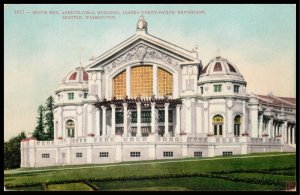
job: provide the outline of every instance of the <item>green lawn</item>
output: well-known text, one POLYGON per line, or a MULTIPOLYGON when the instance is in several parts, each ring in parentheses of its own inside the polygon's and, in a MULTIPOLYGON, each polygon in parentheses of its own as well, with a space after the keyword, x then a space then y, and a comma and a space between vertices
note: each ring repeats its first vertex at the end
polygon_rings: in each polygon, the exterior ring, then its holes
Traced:
POLYGON ((83 183, 68 183, 66 184, 62 184, 48 185, 48 190, 51 191, 74 191, 72 190, 76 189, 76 191, 92 191, 92 189, 90 187, 83 183))
POLYGON ((174 190, 178 191, 185 190, 197 190, 206 191, 211 190, 215 191, 220 190, 224 191, 225 190, 251 190, 255 191, 262 190, 280 190, 281 188, 277 186, 272 186, 252 184, 240 182, 234 182, 221 179, 210 178, 196 177, 191 177, 187 178, 177 178, 153 180, 133 181, 128 181, 102 182, 98 182, 94 183, 102 190, 115 191, 133 190, 132 191, 136 190, 140 191, 144 190, 165 191, 169 191, 174 190))
MULTIPOLYGON (((52 188, 56 186, 50 184, 73 183, 78 183, 84 180, 88 180, 94 182, 104 182, 105 180, 109 180, 109 182, 118 182, 118 180, 123 179, 122 184, 128 182, 128 179, 138 179, 148 177, 148 179, 154 176, 159 177, 170 177, 165 179, 167 181, 173 181, 170 183, 176 183, 175 181, 182 179, 189 180, 198 178, 202 186, 200 190, 207 190, 212 189, 207 185, 206 187, 204 179, 214 179, 219 180, 221 179, 213 178, 194 177, 191 174, 210 174, 210 172, 222 171, 251 170, 256 171, 257 169, 265 171, 286 171, 285 168, 294 168, 296 171, 296 156, 294 153, 289 155, 281 156, 263 156, 269 154, 273 155, 275 153, 268 153, 256 158, 239 158, 227 157, 223 159, 213 158, 208 160, 204 159, 200 159, 193 161, 184 161, 176 162, 158 163, 151 161, 146 164, 137 164, 140 162, 124 163, 120 163, 119 165, 108 167, 86 167, 83 169, 59 170, 47 170, 45 167, 43 172, 37 172, 17 173, 11 174, 8 172, 4 172, 4 182, 6 187, 24 187, 30 185, 40 185, 45 183, 52 188), (172 178, 176 174, 180 176, 190 175, 189 178, 172 178), (276 170, 281 168, 283 170, 276 170)), ((194 190, 199 188, 188 186, 173 185, 168 187, 179 189, 189 189, 194 190)), ((215 186, 219 189, 231 189, 226 187, 225 180, 221 180, 220 184, 215 186)), ((159 185, 150 186, 145 182, 146 188, 150 187, 152 189, 159 185)), ((264 189, 275 190, 275 187, 267 187, 261 187, 264 189)), ((147 180, 142 180, 140 181, 130 181, 133 182, 144 182, 147 180)), ((161 187, 167 189, 168 185, 167 184, 161 187)), ((226 180, 226 182, 233 183, 232 181, 226 180)), ((143 184, 140 184, 141 188, 144 188, 143 184)), ((243 184, 236 183, 241 187, 243 184)), ((40 170, 40 168, 36 168, 35 170, 40 170)), ((82 184, 89 188, 86 184, 82 184)), ((123 189, 127 188, 125 185, 123 189)), ((288 170, 289 172, 294 170, 288 170)), ((230 186, 233 184, 227 184, 230 186)), ((75 191, 77 189, 73 187, 75 191)), ((256 156, 256 154, 251 155, 256 156)), ((197 184, 194 183, 193 186, 197 184)))

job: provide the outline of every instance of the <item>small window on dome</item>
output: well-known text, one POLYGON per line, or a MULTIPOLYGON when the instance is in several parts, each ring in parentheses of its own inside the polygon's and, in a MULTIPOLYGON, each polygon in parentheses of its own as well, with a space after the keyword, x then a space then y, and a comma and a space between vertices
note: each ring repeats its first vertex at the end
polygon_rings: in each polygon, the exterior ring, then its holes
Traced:
POLYGON ((228 62, 228 65, 231 73, 232 72, 236 72, 235 68, 230 64, 228 62))
POLYGON ((83 72, 83 80, 86 81, 88 80, 88 73, 87 72, 83 72))
POLYGON ((69 78, 69 80, 76 80, 77 72, 76 72, 72 74, 69 78))
POLYGON ((215 72, 222 71, 222 67, 220 62, 217 62, 214 67, 213 71, 215 72))

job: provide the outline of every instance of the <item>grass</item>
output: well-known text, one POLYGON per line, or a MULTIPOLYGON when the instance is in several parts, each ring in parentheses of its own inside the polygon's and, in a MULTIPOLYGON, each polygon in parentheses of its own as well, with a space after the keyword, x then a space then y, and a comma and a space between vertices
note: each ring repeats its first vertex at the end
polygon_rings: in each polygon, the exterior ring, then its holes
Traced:
POLYGON ((92 189, 90 187, 83 183, 68 183, 66 184, 60 184, 48 185, 48 190, 51 191, 74 191, 72 190, 76 189, 76 191, 92 191, 92 189))
POLYGON ((190 190, 196 190, 207 191, 211 190, 215 191, 220 190, 224 191, 225 190, 255 190, 253 191, 261 190, 277 190, 281 188, 277 186, 271 186, 252 184, 240 182, 234 182, 221 179, 210 178, 196 177, 191 177, 189 178, 182 178, 160 179, 153 180, 133 181, 127 181, 123 182, 119 181, 111 182, 98 182, 94 183, 102 190, 115 191, 122 191, 126 190, 135 191, 145 191, 149 190, 154 191, 170 191, 177 190, 175 191, 190 190))
MULTIPOLYGON (((48 189, 52 184, 73 183, 77 183, 85 180, 94 181, 98 181, 106 179, 110 179, 117 180, 121 178, 145 177, 156 176, 165 176, 177 174, 181 175, 199 173, 204 174, 208 174, 211 172, 219 171, 250 170, 255 170, 259 169, 267 171, 276 168, 296 167, 296 154, 289 154, 291 155, 279 156, 262 156, 258 158, 239 158, 227 157, 223 159, 216 158, 212 158, 208 160, 202 159, 195 159, 195 161, 180 161, 178 162, 172 161, 164 163, 151 162, 147 161, 147 164, 138 164, 141 162, 121 163, 115 166, 107 167, 87 167, 86 165, 84 169, 54 170, 47 170, 45 167, 44 172, 8 173, 7 171, 4 175, 4 182, 5 186, 17 186, 40 185, 44 183, 48 184, 48 189)), ((133 182, 145 182, 138 185, 143 189, 143 184, 152 189, 156 187, 149 185, 144 181, 130 181, 133 182)), ((177 189, 196 189, 191 187, 176 185, 172 186, 177 189)), ((166 181, 170 180, 172 184, 180 178, 167 178, 166 181)), ((273 190, 276 188, 270 186, 265 189, 273 190)), ((210 189, 209 186, 204 186, 200 189, 210 189)), ((168 189, 167 183, 166 185, 161 187, 168 189)), ((223 189, 222 184, 217 188, 223 189)), ((127 181, 121 181, 124 185, 127 181)), ((198 182, 203 183, 200 178, 198 182)), ((227 189, 225 183, 223 187, 227 189)), ((125 185, 122 189, 127 189, 125 185)), ((273 155, 275 153, 267 153, 269 154, 273 155)), ((293 171, 291 170, 282 170, 285 171, 293 171)), ((205 178, 209 180, 213 178, 205 178)), ((113 183, 117 181, 109 181, 113 183)), ((73 190, 77 190, 73 186, 73 190)), ((184 178, 190 180, 191 178, 184 178)), ((193 179, 197 180, 195 176, 193 179)), ((221 183, 225 181, 223 179, 221 183)), ((226 180, 228 182, 234 182, 226 180)), ((238 186, 236 189, 240 189, 238 186)), ((248 189, 252 189, 249 186, 248 189)))

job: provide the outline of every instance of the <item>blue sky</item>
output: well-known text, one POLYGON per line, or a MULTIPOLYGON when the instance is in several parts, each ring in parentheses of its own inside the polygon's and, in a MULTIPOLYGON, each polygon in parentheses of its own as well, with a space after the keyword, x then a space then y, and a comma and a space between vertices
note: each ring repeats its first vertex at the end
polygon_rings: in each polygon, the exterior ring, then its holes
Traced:
POLYGON ((36 111, 39 105, 44 103, 48 96, 53 95, 61 80, 72 70, 80 65, 80 47, 84 47, 82 55, 82 63, 87 66, 87 59, 92 56, 98 56, 134 34, 139 14, 122 14, 125 11, 176 11, 203 10, 205 14, 143 14, 148 23, 148 33, 189 50, 197 44, 199 56, 205 66, 216 55, 218 50, 221 56, 226 58, 236 65, 248 83, 247 88, 248 92, 264 94, 271 92, 275 95, 295 97, 296 93, 296 10, 295 5, 216 5, 210 4, 208 5, 6 5, 4 16, 4 70, 5 140, 21 131, 32 132, 36 124, 36 111), (113 14, 116 19, 86 20, 62 20, 62 11, 77 11, 119 11, 121 14, 113 14), (33 11, 60 11, 58 15, 42 14, 33 14, 33 11), (24 10, 25 14, 15 14, 16 10, 24 10))

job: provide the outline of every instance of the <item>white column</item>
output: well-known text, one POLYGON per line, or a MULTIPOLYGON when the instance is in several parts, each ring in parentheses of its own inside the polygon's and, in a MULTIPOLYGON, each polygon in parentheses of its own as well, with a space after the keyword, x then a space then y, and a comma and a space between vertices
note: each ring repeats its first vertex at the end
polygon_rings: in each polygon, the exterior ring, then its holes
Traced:
POLYGON ((296 144, 295 137, 296 137, 295 134, 296 129, 295 126, 293 126, 292 131, 292 144, 296 144))
POLYGON ((157 64, 154 64, 153 67, 153 95, 154 93, 155 97, 158 97, 158 84, 157 79, 158 75, 157 77, 158 72, 158 68, 157 64))
POLYGON ((242 128, 242 132, 245 133, 246 131, 246 108, 245 99, 243 102, 243 119, 242 128))
POLYGON ((87 134, 89 134, 93 133, 93 129, 92 125, 93 125, 92 121, 93 109, 92 105, 88 105, 88 113, 87 126, 87 128, 88 126, 87 131, 88 129, 87 134))
POLYGON ((156 120, 155 115, 155 102, 151 102, 151 133, 155 134, 153 133, 155 133, 155 124, 156 120))
POLYGON ((107 135, 106 128, 106 109, 108 109, 104 106, 101 106, 102 110, 102 136, 103 136, 107 135))
MULTIPOLYGON (((181 122, 180 117, 181 119, 180 113, 181 115, 180 110, 181 105, 177 105, 176 108, 176 124, 175 135, 179 135, 181 130, 180 131, 181 126, 181 122)), ((198 128, 200 128, 199 126, 198 128)))
POLYGON ((115 134, 116 127, 115 129, 116 125, 115 120, 115 112, 116 106, 113 104, 110 105, 112 109, 112 120, 111 118, 112 122, 112 126, 111 135, 114 136, 115 134))
POLYGON ((209 113, 207 109, 205 109, 204 112, 204 133, 210 133, 209 126, 209 113))
POLYGON ((287 144, 290 144, 290 127, 292 126, 288 125, 287 128, 287 144))
POLYGON ((253 106, 250 111, 251 113, 251 137, 257 138, 259 133, 258 132, 258 110, 256 105, 253 109, 253 106))
POLYGON ((287 127, 287 123, 286 120, 282 126, 282 130, 281 134, 282 136, 282 141, 284 145, 286 142, 286 136, 287 138, 286 134, 287 132, 286 131, 287 127))
POLYGON ((232 114, 232 110, 231 108, 227 108, 227 128, 225 130, 229 133, 227 134, 231 135, 233 130, 233 126, 232 123, 234 119, 233 120, 232 114))
POLYGON ((123 116, 123 136, 127 136, 128 130, 128 117, 127 119, 128 115, 127 117, 128 113, 128 107, 127 103, 123 103, 123 111, 124 109, 123 116))
POLYGON ((271 137, 272 133, 271 135, 273 123, 273 118, 271 118, 268 122, 268 133, 270 139, 272 136, 271 137))
POLYGON ((132 67, 128 66, 126 68, 126 95, 129 97, 131 97, 131 68, 132 67))
POLYGON ((136 137, 140 137, 141 135, 141 102, 137 102, 136 104, 137 108, 137 132, 136 137))
POLYGON ((263 132, 262 134, 263 129, 262 131, 263 127, 263 114, 261 114, 260 118, 259 131, 259 137, 262 137, 263 132))
POLYGON ((100 110, 98 109, 96 109, 96 134, 94 135, 99 136, 100 136, 100 110))
POLYGON ((165 131, 164 135, 170 136, 169 135, 169 124, 168 117, 169 117, 168 113, 169 103, 165 103, 164 107, 165 105, 165 131))
POLYGON ((297 140, 296 133, 296 125, 295 123, 294 130, 294 144, 296 144, 296 138, 297 140))

